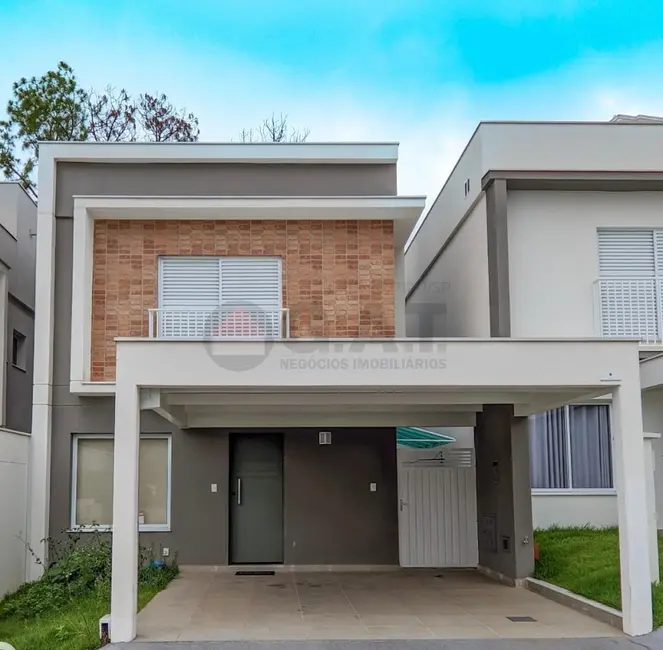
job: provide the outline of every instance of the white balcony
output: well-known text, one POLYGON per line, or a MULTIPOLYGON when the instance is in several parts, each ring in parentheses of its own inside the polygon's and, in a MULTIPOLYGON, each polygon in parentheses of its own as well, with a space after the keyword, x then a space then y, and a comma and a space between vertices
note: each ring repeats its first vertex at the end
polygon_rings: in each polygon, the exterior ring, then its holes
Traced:
POLYGON ((663 279, 656 277, 615 277, 598 279, 595 283, 595 306, 597 334, 603 337, 640 339, 643 345, 659 345, 663 343, 663 279))
POLYGON ((149 338, 179 340, 202 339, 214 340, 235 339, 280 339, 289 337, 289 311, 285 309, 263 309, 252 307, 235 306, 222 308, 185 310, 175 309, 149 309, 149 338))

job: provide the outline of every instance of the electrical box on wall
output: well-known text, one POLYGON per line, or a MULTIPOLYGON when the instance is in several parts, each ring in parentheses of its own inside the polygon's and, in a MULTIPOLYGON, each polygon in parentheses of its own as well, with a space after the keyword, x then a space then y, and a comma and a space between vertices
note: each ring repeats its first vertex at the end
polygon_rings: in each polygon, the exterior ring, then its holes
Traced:
POLYGON ((322 445, 331 445, 331 432, 329 431, 320 431, 319 434, 319 444, 322 445))

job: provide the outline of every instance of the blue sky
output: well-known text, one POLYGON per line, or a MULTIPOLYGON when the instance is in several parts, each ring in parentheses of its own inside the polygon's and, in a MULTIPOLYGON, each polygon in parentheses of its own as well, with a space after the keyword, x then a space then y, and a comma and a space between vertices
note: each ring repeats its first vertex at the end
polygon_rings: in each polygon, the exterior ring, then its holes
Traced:
POLYGON ((273 111, 287 113, 293 124, 311 129, 310 140, 395 140, 401 143, 400 192, 433 194, 439 189, 479 119, 609 119, 615 112, 663 114, 663 2, 656 0, 247 0, 119 0, 101 2, 72 0, 0 0, 0 105, 5 105, 13 79, 42 73, 62 59, 73 65, 84 87, 124 86, 131 91, 162 91, 200 117, 201 139, 220 141, 235 139, 240 128, 254 126, 273 111))

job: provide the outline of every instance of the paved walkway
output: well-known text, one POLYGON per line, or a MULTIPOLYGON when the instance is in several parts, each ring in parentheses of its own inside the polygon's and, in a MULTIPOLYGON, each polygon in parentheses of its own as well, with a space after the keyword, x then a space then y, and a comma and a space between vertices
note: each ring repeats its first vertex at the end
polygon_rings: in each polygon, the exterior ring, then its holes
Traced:
POLYGON ((473 571, 403 570, 379 572, 324 573, 279 572, 274 576, 237 576, 232 572, 195 569, 186 569, 140 613, 138 619, 138 641, 289 641, 405 639, 542 639, 612 637, 623 637, 618 630, 526 590, 506 587, 473 571))

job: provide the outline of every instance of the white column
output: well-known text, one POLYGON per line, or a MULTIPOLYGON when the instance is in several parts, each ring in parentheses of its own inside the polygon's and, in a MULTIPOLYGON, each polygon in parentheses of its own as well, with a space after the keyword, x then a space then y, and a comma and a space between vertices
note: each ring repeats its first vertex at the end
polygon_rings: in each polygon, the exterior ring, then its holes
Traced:
POLYGON ((660 580, 660 574, 658 548, 658 532, 656 502, 655 469, 655 444, 662 434, 654 433, 644 433, 645 473, 646 478, 647 500, 647 505, 649 521, 649 538, 650 578, 652 583, 658 583, 660 580))
POLYGON ((111 613, 111 642, 130 642, 136 637, 138 549, 138 486, 140 423, 139 394, 137 386, 130 381, 122 380, 118 357, 118 379, 116 384, 114 444, 113 523, 111 613))
POLYGON ((647 497, 641 399, 637 358, 625 370, 621 385, 613 391, 613 420, 615 481, 617 490, 621 576, 621 588, 623 627, 625 633, 632 636, 642 635, 651 631, 653 626, 652 615, 649 524, 647 506, 647 497))
MULTIPOLYGON (((47 562, 48 545, 46 539, 49 535, 51 455, 52 394, 53 356, 55 236, 54 197, 55 162, 48 155, 40 156, 38 183, 40 190, 37 220, 34 349, 32 425, 30 444, 28 542, 32 550, 41 561, 47 562)), ((43 571, 43 565, 35 562, 32 554, 28 552, 26 571, 27 580, 39 579, 43 571)))

